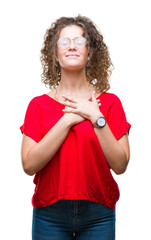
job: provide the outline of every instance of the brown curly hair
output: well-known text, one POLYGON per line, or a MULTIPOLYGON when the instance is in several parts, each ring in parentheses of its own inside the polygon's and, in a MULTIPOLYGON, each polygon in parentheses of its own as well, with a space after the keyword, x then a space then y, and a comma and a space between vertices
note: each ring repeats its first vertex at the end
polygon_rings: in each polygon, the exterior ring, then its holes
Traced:
POLYGON ((110 58, 108 49, 106 45, 103 40, 103 37, 93 22, 87 17, 78 15, 78 16, 74 18, 70 17, 62 17, 58 19, 53 23, 51 25, 49 29, 48 28, 44 37, 44 45, 41 51, 41 61, 43 69, 42 78, 42 82, 52 88, 57 86, 60 80, 60 73, 61 71, 60 66, 57 60, 57 42, 60 33, 63 28, 70 25, 75 25, 80 26, 83 30, 83 36, 87 39, 88 55, 90 57, 90 51, 92 52, 91 56, 88 61, 86 65, 86 76, 89 83, 93 84, 96 88, 102 92, 106 92, 110 88, 109 81, 110 76, 112 72, 113 66, 110 58))

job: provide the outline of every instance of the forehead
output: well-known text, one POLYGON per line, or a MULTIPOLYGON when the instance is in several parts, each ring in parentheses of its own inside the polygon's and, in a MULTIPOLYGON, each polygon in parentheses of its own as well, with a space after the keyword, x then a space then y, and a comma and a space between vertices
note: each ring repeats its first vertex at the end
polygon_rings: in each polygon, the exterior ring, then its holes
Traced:
POLYGON ((59 38, 66 37, 73 39, 78 36, 82 36, 83 34, 83 29, 80 27, 76 25, 72 25, 70 26, 64 27, 61 31, 59 37, 59 38))

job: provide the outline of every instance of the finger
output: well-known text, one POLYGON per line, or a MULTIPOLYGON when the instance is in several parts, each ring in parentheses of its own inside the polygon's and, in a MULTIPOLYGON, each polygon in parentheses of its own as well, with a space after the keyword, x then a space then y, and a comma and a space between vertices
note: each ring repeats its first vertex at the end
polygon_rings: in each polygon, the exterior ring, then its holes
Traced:
POLYGON ((63 95, 62 96, 63 98, 70 101, 71 102, 75 102, 76 104, 76 99, 73 97, 69 96, 65 95, 67 96, 63 95))
POLYGON ((76 109, 68 107, 65 107, 65 108, 61 110, 65 113, 77 113, 76 109))
POLYGON ((94 92, 93 90, 92 95, 92 103, 93 101, 96 102, 95 90, 94 92))
POLYGON ((68 102, 64 101, 60 101, 60 103, 64 105, 72 108, 76 108, 77 106, 78 105, 72 102, 66 101, 68 102))

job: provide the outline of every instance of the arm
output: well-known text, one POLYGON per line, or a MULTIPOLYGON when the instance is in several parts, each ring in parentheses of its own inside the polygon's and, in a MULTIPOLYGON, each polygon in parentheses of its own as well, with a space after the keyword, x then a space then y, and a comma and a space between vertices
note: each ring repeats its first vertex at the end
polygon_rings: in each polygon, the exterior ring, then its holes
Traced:
MULTIPOLYGON (((126 134, 124 135, 117 141, 111 131, 107 123, 104 128, 94 128, 94 130, 98 139, 105 157, 108 164, 111 168, 116 174, 120 174, 124 173, 128 164, 130 155, 129 145, 128 138, 126 134)), ((101 115, 99 111, 98 113, 98 117, 96 116, 95 118, 93 115, 91 122, 95 122, 97 119, 101 115)))
MULTIPOLYGON (((130 154, 129 147, 128 139, 127 135, 122 136, 118 141, 116 139, 110 129, 107 123, 104 128, 95 128, 94 130, 96 135, 98 139, 105 157, 108 164, 111 168, 116 174, 121 174, 125 172, 129 159, 130 154)), ((83 99, 77 99, 70 97, 63 97, 69 101, 67 102, 61 102, 63 103, 67 106, 64 110, 64 112, 76 113, 89 120, 93 123, 101 116, 103 116, 99 109, 98 103, 95 97, 95 93, 93 91, 92 96, 92 101, 88 101, 83 99)))
POLYGON ((67 136, 68 133, 71 126, 80 122, 84 120, 83 119, 82 117, 72 113, 70 114, 65 114, 54 126, 45 136, 40 142, 36 143, 34 140, 29 137, 23 134, 22 149, 21 153, 22 157, 22 162, 24 170, 27 174, 32 176, 33 175, 41 169, 51 160, 62 144, 67 136))

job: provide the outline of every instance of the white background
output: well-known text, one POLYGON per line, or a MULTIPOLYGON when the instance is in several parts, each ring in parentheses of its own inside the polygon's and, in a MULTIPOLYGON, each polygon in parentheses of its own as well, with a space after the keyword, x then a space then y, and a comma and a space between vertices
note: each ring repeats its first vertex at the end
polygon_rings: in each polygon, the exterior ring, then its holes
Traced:
POLYGON ((150 163, 151 159, 150 152, 151 145, 150 136, 151 132, 150 121, 151 117, 150 110, 151 97, 150 96, 150 83, 151 73, 150 69, 151 59, 151 39, 150 26, 151 18, 149 0, 127 0, 123 1, 119 0, 96 0, 92 1, 72 0, 55 1, 47 0, 28 0, 24 1, 14 0, 4 0, 0 7, 0 78, 0 107, 1 118, 0 131, 0 154, 1 158, 0 163, 0 239, 31 240, 31 234, 32 213, 31 198, 34 188, 32 181, 32 177, 28 176, 23 172, 21 162, 20 151, 22 136, 19 129, 20 125, 22 125, 26 109, 29 102, 34 96, 49 92, 41 82, 41 74, 42 70, 40 60, 40 51, 43 41, 43 37, 47 28, 58 18, 62 16, 75 16, 79 13, 92 19, 103 33, 105 41, 108 46, 115 69, 112 74, 111 83, 112 87, 110 91, 118 95, 123 104, 128 120, 132 125, 129 138, 131 147, 131 159, 126 173, 115 177, 121 191, 121 197, 117 204, 116 239, 119 240, 145 240, 151 239, 150 223, 151 209, 151 190, 150 163))

